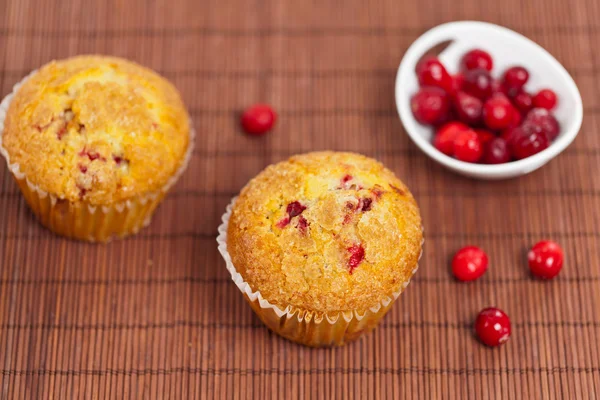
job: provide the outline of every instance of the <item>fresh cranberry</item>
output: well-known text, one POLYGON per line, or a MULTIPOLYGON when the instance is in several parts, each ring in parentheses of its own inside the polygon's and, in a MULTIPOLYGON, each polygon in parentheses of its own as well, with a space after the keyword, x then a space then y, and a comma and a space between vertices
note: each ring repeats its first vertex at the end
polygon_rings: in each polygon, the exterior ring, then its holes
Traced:
POLYGON ((271 106, 264 104, 256 104, 246 109, 241 116, 241 122, 242 126, 247 133, 253 135, 260 135, 264 134, 270 130, 276 122, 277 116, 271 106))
POLYGON ((487 127, 493 130, 501 130, 510 126, 514 116, 513 113, 513 108, 509 101, 502 95, 495 95, 495 96, 487 100, 484 105, 483 112, 483 119, 487 127))
POLYGON ((523 86, 525 85, 529 78, 529 73, 524 67, 520 66, 515 66, 506 70, 504 74, 503 81, 504 85, 508 92, 510 97, 513 97, 520 92, 523 86))
POLYGON ((458 122, 449 122, 438 129, 435 136, 433 141, 434 147, 443 153, 450 156, 454 154, 454 142, 458 134, 469 129, 465 124, 458 122))
POLYGON ((514 138, 519 137, 522 133, 523 132, 521 127, 517 127, 515 128, 509 128, 505 130, 501 133, 500 137, 506 141, 506 143, 510 146, 514 138))
POLYGON ((360 263, 364 260, 365 255, 365 251, 362 245, 356 244, 347 249, 350 254, 349 260, 348 261, 348 265, 349 273, 352 274, 354 269, 356 269, 360 263))
POLYGON ((509 142, 511 153, 517 160, 527 158, 544 150, 549 146, 550 142, 547 135, 543 132, 528 130, 524 126, 514 133, 509 142))
POLYGON ((460 249, 454 256, 452 260, 452 273, 459 281, 472 281, 477 279, 483 275, 486 271, 488 266, 488 258, 485 252, 481 248, 474 246, 467 246, 460 249))
POLYGON ((497 137, 487 143, 484 148, 483 162, 487 164, 499 164, 508 162, 511 160, 511 156, 507 142, 501 137, 497 137))
POLYGON ((530 111, 533 106, 533 100, 530 94, 526 92, 522 91, 517 94, 517 95, 513 97, 512 101, 514 106, 522 113, 526 113, 530 111))
POLYGON ((459 133, 456 137, 454 143, 454 154, 455 158, 462 161, 474 163, 480 161, 483 151, 481 142, 477 133, 472 130, 468 130, 459 133))
POLYGON ((514 128, 520 126, 522 121, 522 116, 521 114, 515 107, 511 106, 511 121, 508 127, 509 128, 514 128))
POLYGON ((484 129, 474 129, 474 131, 478 134, 479 138, 482 145, 483 147, 497 136, 492 133, 484 129))
POLYGON ((563 265, 563 260, 564 258, 563 251, 557 243, 547 240, 542 240, 534 245, 528 253, 528 259, 529 267, 533 275, 542 279, 551 279, 558 275, 563 265))
POLYGON ((461 60, 461 69, 466 70, 471 70, 480 68, 489 71, 493 70, 493 61, 491 55, 485 51, 480 49, 474 49, 464 54, 461 60))
POLYGON ((464 79, 463 90, 469 94, 478 98, 483 101, 487 99, 492 93, 492 86, 493 80, 488 70, 479 68, 467 71, 464 74, 464 79))
POLYGON ((439 88, 430 86, 421 88, 411 99, 411 109, 417 121, 423 124, 434 125, 439 124, 447 118, 450 110, 450 103, 449 98, 446 92, 439 88))
POLYGON ((432 86, 441 88, 449 93, 452 91, 453 81, 443 64, 436 57, 430 56, 426 56, 417 64, 416 71, 419 82, 421 86, 432 86))
POLYGON ((481 120, 483 107, 483 103, 476 97, 470 95, 464 92, 458 91, 454 98, 454 108, 456 111, 460 120, 465 123, 470 125, 474 125, 478 124, 481 120))
POLYGON ((452 77, 452 92, 450 93, 456 93, 462 90, 462 89, 464 82, 464 75, 461 71, 453 76, 452 77))
POLYGON ((480 341, 484 344, 491 347, 499 346, 504 343, 509 339, 511 332, 511 325, 509 317, 500 309, 493 307, 482 309, 478 315, 475 322, 475 331, 480 341))
POLYGON ((536 107, 543 108, 549 110, 553 109, 557 103, 557 96, 553 90, 547 89, 541 89, 533 98, 533 105, 536 107))
POLYGON ((507 92, 501 80, 493 80, 491 84, 491 87, 492 95, 498 93, 500 93, 504 95, 507 95, 507 92))
POLYGON ((533 108, 527 115, 523 123, 523 127, 525 130, 536 131, 545 133, 550 141, 552 141, 560 134, 560 125, 556 119, 548 110, 541 108, 533 108))

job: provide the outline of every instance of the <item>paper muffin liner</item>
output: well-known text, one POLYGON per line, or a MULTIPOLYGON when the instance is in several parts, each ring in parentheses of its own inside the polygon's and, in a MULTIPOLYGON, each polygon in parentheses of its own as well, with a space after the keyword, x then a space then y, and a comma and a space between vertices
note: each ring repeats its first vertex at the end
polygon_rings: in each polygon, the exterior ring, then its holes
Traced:
POLYGON ((56 233, 70 238, 95 242, 108 242, 114 237, 122 237, 136 233, 142 228, 148 225, 156 208, 160 203, 169 189, 174 185, 186 169, 191 158, 195 142, 195 132, 190 122, 190 140, 182 163, 176 172, 160 190, 147 193, 125 201, 109 205, 93 205, 85 201, 70 201, 49 193, 30 181, 22 171, 19 164, 11 162, 10 155, 3 145, 4 124, 9 105, 15 94, 27 79, 38 71, 34 70, 13 87, 12 92, 5 97, 0 104, 0 153, 5 159, 8 167, 33 212, 44 226, 56 233))
MULTIPOLYGON (((393 304, 408 285, 411 280, 405 281, 398 290, 387 296, 374 306, 366 310, 354 310, 332 313, 321 313, 299 308, 289 305, 283 309, 264 298, 259 290, 253 290, 234 266, 227 248, 227 236, 228 226, 234 204, 237 198, 236 196, 227 207, 225 213, 222 217, 222 223, 218 228, 217 242, 219 251, 224 259, 233 281, 257 315, 267 327, 277 334, 294 342, 313 347, 340 346, 356 339, 375 328, 381 319, 389 310, 393 304)), ((412 275, 418 270, 418 263, 413 270, 412 275)), ((422 254, 422 249, 418 259, 420 260, 422 254)))

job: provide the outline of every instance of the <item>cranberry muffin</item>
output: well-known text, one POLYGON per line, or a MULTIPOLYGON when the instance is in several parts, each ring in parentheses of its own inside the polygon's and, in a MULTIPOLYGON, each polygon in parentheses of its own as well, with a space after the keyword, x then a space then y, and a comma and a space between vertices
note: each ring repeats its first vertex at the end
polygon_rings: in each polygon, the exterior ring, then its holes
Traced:
POLYGON ((275 332, 293 341, 312 346, 341 345, 374 328, 409 281, 416 269, 423 241, 421 218, 417 204, 406 186, 389 170, 377 161, 358 154, 329 152, 318 152, 293 157, 286 161, 268 167, 248 183, 234 203, 230 215, 225 215, 221 248, 234 279, 262 320, 275 332))
POLYGON ((1 106, 6 111, 1 136, 2 152, 29 205, 44 225, 59 234, 82 240, 105 241, 114 236, 123 236, 136 232, 147 223, 166 192, 186 166, 193 143, 189 116, 175 87, 153 71, 123 59, 100 56, 80 56, 47 64, 29 76, 1 106))

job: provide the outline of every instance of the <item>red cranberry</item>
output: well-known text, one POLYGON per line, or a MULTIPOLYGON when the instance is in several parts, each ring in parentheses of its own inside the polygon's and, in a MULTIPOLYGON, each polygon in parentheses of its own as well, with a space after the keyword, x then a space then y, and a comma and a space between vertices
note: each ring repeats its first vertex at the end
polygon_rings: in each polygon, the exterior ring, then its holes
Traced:
POLYGON ((502 138, 498 137, 493 139, 484 146, 484 151, 483 162, 487 164, 497 164, 506 163, 511 161, 511 156, 507 142, 502 138))
POLYGON ((421 86, 430 86, 439 87, 449 93, 452 91, 453 81, 443 64, 436 57, 426 56, 416 65, 416 71, 419 82, 421 86))
POLYGON ((485 51, 480 49, 473 49, 464 55, 461 60, 461 70, 471 70, 480 68, 489 71, 493 70, 493 61, 491 55, 485 51))
POLYGON ((352 274, 354 269, 358 267, 358 266, 364 259, 365 255, 365 251, 362 245, 356 244, 347 249, 350 254, 350 257, 348 261, 348 265, 349 273, 352 274))
POLYGON ((438 124, 447 118, 450 110, 450 103, 448 95, 442 89, 435 87, 422 87, 411 99, 411 108, 414 115, 419 123, 433 125, 438 124))
POLYGON ((478 337, 481 342, 486 345, 492 347, 498 346, 504 343, 509 339, 511 332, 511 325, 509 317, 500 309, 494 307, 490 307, 480 311, 475 322, 475 330, 478 337))
POLYGON ((533 100, 530 94, 526 92, 522 91, 517 94, 517 95, 513 97, 512 101, 514 106, 522 113, 526 113, 530 111, 533 106, 533 100))
POLYGON ((242 126, 247 133, 253 135, 260 135, 264 134, 272 128, 275 123, 277 116, 274 110, 269 105, 263 104, 256 104, 246 109, 241 116, 241 122, 242 126))
POLYGON ((478 124, 481 120, 482 115, 483 103, 479 99, 464 92, 458 91, 454 98, 454 107, 457 113, 460 120, 465 123, 470 125, 474 125, 478 124))
POLYGON ((495 96, 487 100, 483 109, 483 118, 486 126, 493 130, 501 130, 510 126, 514 116, 513 113, 513 108, 509 101, 502 95, 495 95, 495 96))
POLYGON ((511 106, 511 121, 508 127, 508 128, 512 128, 520 126, 522 121, 522 117, 520 112, 515 108, 511 106))
POLYGON ((492 95, 497 93, 501 93, 502 94, 507 95, 507 93, 502 83, 502 81, 498 80, 493 80, 491 86, 492 91, 492 95))
POLYGON ((509 145, 512 154, 517 160, 529 157, 542 151, 548 147, 550 143, 548 137, 545 133, 536 131, 527 130, 524 125, 522 128, 515 132, 513 132, 513 136, 510 139, 509 145))
POLYGON ((460 72, 459 72, 452 77, 452 92, 450 93, 456 93, 462 90, 462 89, 464 82, 464 74, 460 72))
POLYGON ((560 125, 556 119, 548 110, 541 108, 533 108, 527 115, 523 124, 523 129, 541 132, 545 133, 550 141, 552 141, 560 134, 560 125))
POLYGON ((478 134, 472 130, 468 130, 459 133, 456 137, 454 143, 454 154, 455 158, 462 161, 474 163, 479 161, 483 152, 482 146, 478 134))
POLYGON ((483 101, 487 99, 492 93, 492 86, 493 80, 490 74, 487 70, 479 68, 479 69, 470 70, 465 72, 463 90, 469 94, 478 98, 483 101))
POLYGON ((547 89, 541 89, 533 98, 533 106, 543 108, 549 110, 553 109, 557 103, 557 96, 553 90, 547 89))
POLYGON ((514 138, 520 136, 522 133, 522 129, 521 127, 518 127, 514 128, 509 128, 505 130, 501 133, 500 137, 506 141, 509 146, 514 138))
POLYGON ((529 267, 533 275, 542 279, 551 279, 558 275, 562 267, 564 258, 563 251, 557 243, 547 240, 542 240, 534 245, 528 253, 528 259, 529 267))
POLYGON ((474 131, 476 132, 479 137, 482 146, 484 146, 496 137, 494 134, 484 129, 475 129, 474 131))
POLYGON ((504 85, 508 91, 510 96, 512 97, 518 93, 526 83, 529 78, 529 73, 524 67, 520 66, 515 66, 506 70, 504 74, 503 81, 504 85))
POLYGON ((454 154, 454 142, 457 135, 461 132, 469 130, 468 126, 462 123, 458 122, 451 122, 444 125, 438 129, 435 136, 433 141, 434 147, 443 153, 450 156, 454 154))
POLYGON ((472 281, 482 276, 488 268, 488 258, 486 254, 482 249, 475 246, 467 246, 460 249, 454 256, 452 260, 452 272, 457 279, 461 281, 472 281))

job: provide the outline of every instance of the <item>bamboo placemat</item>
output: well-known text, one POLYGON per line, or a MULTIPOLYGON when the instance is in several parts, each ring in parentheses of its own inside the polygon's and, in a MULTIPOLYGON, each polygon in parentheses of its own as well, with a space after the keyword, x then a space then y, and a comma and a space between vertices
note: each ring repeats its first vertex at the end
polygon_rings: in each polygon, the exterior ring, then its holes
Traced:
POLYGON ((198 143, 189 169, 158 211, 151 226, 134 237, 106 245, 91 245, 60 239, 42 228, 33 218, 3 164, 0 169, 0 398, 297 398, 526 398, 588 399, 600 397, 600 121, 600 3, 594 0, 551 0, 484 2, 477 0, 366 1, 226 0, 211 1, 119 0, 91 3, 83 0, 0 1, 0 79, 2 96, 26 73, 52 59, 88 52, 125 56, 157 70, 176 84, 190 109, 198 134, 198 143), (425 252, 416 279, 376 331, 356 343, 337 349, 313 350, 294 345, 270 333, 254 315, 229 277, 215 245, 216 229, 225 206, 241 187, 265 166, 293 154, 318 149, 352 150, 376 157, 396 172, 412 189, 422 209, 426 234, 425 252), (475 182, 447 172, 420 153, 403 132, 393 101, 394 74, 403 53, 418 35, 436 24, 463 18, 501 23, 530 37, 552 52, 572 73, 584 97, 585 115, 581 134, 563 154, 542 169, 523 178, 501 182, 475 182), (543 237, 560 242, 568 258, 561 275, 551 283, 530 280, 524 260, 525 248, 543 237), (480 308, 496 304, 511 316, 514 334, 506 345, 494 350, 481 345, 473 338, 471 324, 480 308), (459 284, 449 276, 448 261, 455 250, 469 242, 486 248, 492 261, 488 273, 477 283, 459 284), (276 131, 260 139, 245 137, 238 128, 238 110, 257 101, 271 102, 281 115, 276 131))

